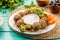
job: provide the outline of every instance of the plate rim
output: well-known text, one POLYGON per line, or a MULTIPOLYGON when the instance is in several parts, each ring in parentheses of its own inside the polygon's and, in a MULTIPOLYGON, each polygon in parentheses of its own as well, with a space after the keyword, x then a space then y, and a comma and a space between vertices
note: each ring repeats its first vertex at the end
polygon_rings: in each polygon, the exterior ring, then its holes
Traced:
MULTIPOLYGON (((11 14, 13 15, 15 12, 20 11, 20 7, 17 11, 17 9, 12 11, 10 14, 11 14)), ((10 17, 8 17, 8 25, 11 27, 9 24, 9 18, 12 16, 10 15, 10 17)), ((22 33, 24 34, 29 34, 27 33, 22 33)), ((36 34, 31 34, 34 35, 38 35, 36 34)), ((56 21, 54 24, 56 25, 56 21)), ((15 32, 16 30, 15 30, 12 28, 15 32)), ((54 27, 51 29, 52 30, 54 27)), ((21 33, 23 32, 19 32, 21 33)), ((40 34, 39 32, 38 34, 40 34)), ((41 34, 43 34, 42 32, 41 34)), ((49 31, 50 31, 50 30, 49 29, 49 31)), ((19 31, 17 31, 17 32, 18 32, 19 31)), ((47 30, 47 32, 48 32, 48 31, 47 30)), ((45 31, 45 33, 46 33, 46 32, 45 31)))

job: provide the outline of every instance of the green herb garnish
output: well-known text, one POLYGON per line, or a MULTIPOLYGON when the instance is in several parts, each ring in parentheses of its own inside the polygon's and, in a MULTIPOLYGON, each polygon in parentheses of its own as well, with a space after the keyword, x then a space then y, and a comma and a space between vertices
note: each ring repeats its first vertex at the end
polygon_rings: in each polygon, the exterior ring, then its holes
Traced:
POLYGON ((44 14, 44 9, 42 8, 39 9, 38 7, 35 7, 31 9, 31 13, 36 14, 41 17, 42 17, 46 14, 44 14))
POLYGON ((24 0, 0 0, 0 8, 7 8, 14 9, 18 6, 23 4, 24 2, 24 0))

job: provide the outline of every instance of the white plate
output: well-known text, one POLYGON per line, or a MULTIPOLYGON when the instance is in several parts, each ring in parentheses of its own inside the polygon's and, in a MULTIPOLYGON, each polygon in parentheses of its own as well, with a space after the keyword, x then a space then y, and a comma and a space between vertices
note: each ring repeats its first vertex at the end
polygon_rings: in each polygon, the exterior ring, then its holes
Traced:
MULTIPOLYGON (((33 34, 33 35, 45 33, 51 30, 55 27, 56 23, 55 23, 51 25, 50 25, 43 29, 36 32, 24 32, 24 34, 33 34)), ((15 24, 14 20, 14 16, 20 12, 19 10, 18 12, 16 12, 10 16, 9 20, 8 21, 9 24, 12 29, 16 31, 21 33, 21 32, 17 26, 15 24)))

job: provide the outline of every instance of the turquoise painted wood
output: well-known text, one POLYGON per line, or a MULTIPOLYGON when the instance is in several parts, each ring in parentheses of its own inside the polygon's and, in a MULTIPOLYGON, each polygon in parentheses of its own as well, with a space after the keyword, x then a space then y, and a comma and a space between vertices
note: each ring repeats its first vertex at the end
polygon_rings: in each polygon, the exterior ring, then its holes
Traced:
MULTIPOLYGON (((0 40, 31 40, 33 39, 23 37, 17 34, 9 27, 7 21, 8 23, 8 16, 10 12, 10 10, 9 9, 0 9, 0 15, 3 16, 4 20, 3 26, 2 24, 0 27, 0 40), (6 13, 3 14, 3 10, 4 12, 6 10, 6 13)), ((32 0, 25 0, 24 6, 26 4, 30 4, 32 0)), ((33 0, 34 2, 35 4, 36 2, 37 1, 33 0)), ((20 5, 18 8, 21 7, 20 5)))

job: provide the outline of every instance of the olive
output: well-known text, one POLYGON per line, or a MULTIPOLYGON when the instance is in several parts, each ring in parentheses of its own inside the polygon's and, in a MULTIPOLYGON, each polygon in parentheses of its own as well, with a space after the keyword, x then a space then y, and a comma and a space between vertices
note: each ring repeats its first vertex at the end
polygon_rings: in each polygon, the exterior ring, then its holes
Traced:
POLYGON ((60 6, 60 2, 59 4, 56 5, 60 6))
POLYGON ((59 1, 56 1, 56 3, 59 3, 59 1))
POLYGON ((52 5, 52 3, 48 4, 51 5, 52 5))

